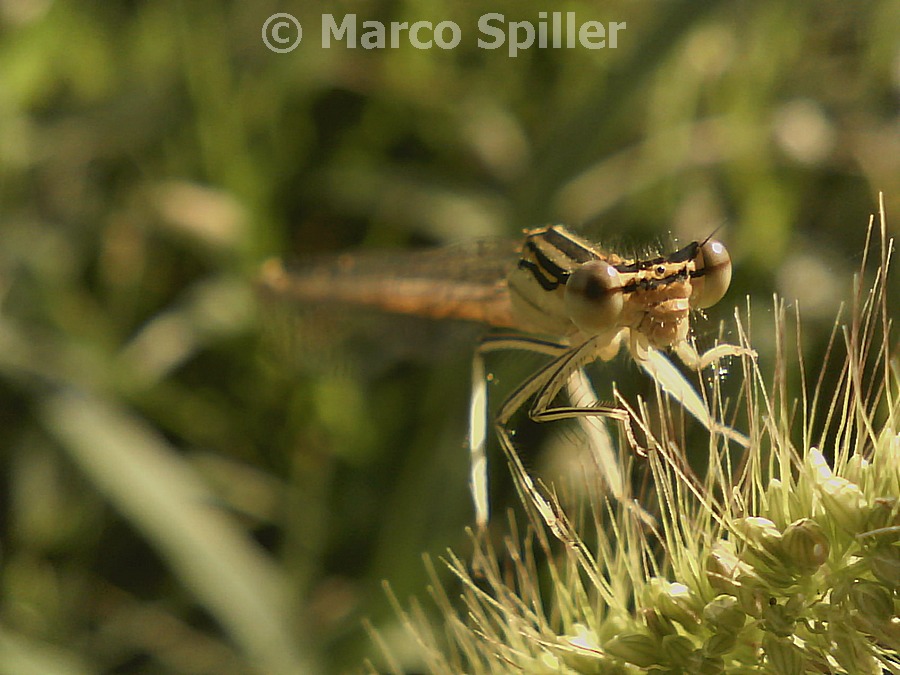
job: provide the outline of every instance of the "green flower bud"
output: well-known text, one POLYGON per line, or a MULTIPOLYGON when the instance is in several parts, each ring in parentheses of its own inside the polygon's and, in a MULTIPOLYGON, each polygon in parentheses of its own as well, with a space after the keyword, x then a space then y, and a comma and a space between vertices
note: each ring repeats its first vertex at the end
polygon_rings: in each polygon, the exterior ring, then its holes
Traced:
POLYGON ((746 620, 746 613, 741 610, 737 598, 726 595, 720 595, 705 606, 703 610, 703 623, 708 626, 716 633, 735 634, 743 627, 746 620))
POLYGON ((669 663, 675 666, 683 667, 687 666, 690 662, 692 654, 696 651, 694 644, 690 639, 682 635, 670 635, 662 638, 662 650, 669 663))
POLYGON ((900 534, 894 528, 900 528, 900 505, 896 498, 889 498, 883 497, 873 500, 866 524, 867 530, 872 531, 887 529, 894 530, 885 534, 894 542, 900 534))
POLYGON ((804 518, 793 523, 784 530, 782 541, 782 548, 784 556, 790 564, 797 567, 803 573, 811 573, 818 569, 827 559, 830 551, 830 544, 821 526, 816 522, 808 518, 804 518))
POLYGON ((629 632, 620 634, 607 642, 604 646, 604 650, 609 654, 641 668, 648 668, 654 664, 662 665, 659 643, 647 635, 640 633, 629 632))
POLYGON ((849 593, 849 601, 856 610, 870 622, 884 622, 890 620, 894 615, 894 605, 891 593, 881 585, 870 581, 860 580, 852 584, 849 593))
POLYGON ((651 599, 647 604, 656 608, 665 617, 680 624, 689 630, 695 629, 700 624, 699 609, 696 600, 688 587, 680 583, 669 583, 666 579, 651 579, 648 587, 651 599))
POLYGON ((722 675, 725 671, 724 660, 716 656, 704 656, 699 662, 693 672, 695 672, 699 675, 722 675))
POLYGON ((867 500, 858 486, 840 477, 836 477, 831 480, 820 485, 820 492, 824 506, 829 515, 833 517, 837 525, 847 532, 854 535, 864 530, 864 526, 867 514, 867 500))
POLYGON ((870 645, 866 642, 859 639, 856 635, 852 635, 846 631, 846 627, 836 627, 831 634, 834 645, 833 655, 843 667, 845 672, 853 673, 855 675, 882 675, 883 671, 876 657, 869 652, 870 645))
POLYGON ((801 653, 789 638, 779 637, 768 633, 763 636, 762 644, 763 650, 772 672, 782 675, 801 675, 804 671, 804 660, 801 653))
POLYGON ((897 586, 900 575, 900 548, 893 546, 881 546, 867 557, 873 574, 877 580, 889 587, 893 587, 897 586))
POLYGON ((772 593, 764 586, 759 578, 754 573, 739 576, 739 584, 737 596, 738 604, 742 611, 751 616, 758 618, 762 616, 764 610, 768 605, 772 593))
POLYGON ((842 477, 834 475, 821 453, 814 449, 809 452, 808 461, 813 473, 823 505, 828 514, 841 529, 851 534, 855 535, 863 531, 868 509, 866 500, 859 486, 842 477))
POLYGON ((725 632, 713 634, 704 644, 703 647, 703 652, 710 656, 721 656, 733 650, 737 642, 737 633, 725 632))
POLYGON ((722 594, 737 595, 738 587, 736 580, 739 571, 745 567, 734 552, 726 542, 717 542, 705 562, 706 577, 711 586, 722 594))
POLYGON ((776 554, 780 552, 782 535, 773 521, 760 517, 747 517, 735 521, 734 526, 735 531, 741 535, 752 548, 776 554))
POLYGON ((866 477, 869 472, 870 465, 868 461, 858 454, 854 454, 848 460, 844 466, 842 473, 844 477, 853 482, 861 485, 865 484, 866 477))
POLYGON ((657 637, 661 639, 667 635, 671 635, 677 633, 675 625, 670 619, 664 616, 656 608, 646 608, 641 611, 645 624, 650 632, 657 637))

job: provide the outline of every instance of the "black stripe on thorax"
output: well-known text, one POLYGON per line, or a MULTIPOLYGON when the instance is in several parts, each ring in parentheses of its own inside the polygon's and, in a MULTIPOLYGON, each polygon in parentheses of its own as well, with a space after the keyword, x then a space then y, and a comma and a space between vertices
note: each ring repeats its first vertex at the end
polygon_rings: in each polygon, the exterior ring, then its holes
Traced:
POLYGON ((544 232, 539 235, 547 244, 555 248, 563 255, 575 263, 582 264, 597 259, 596 253, 590 248, 580 242, 567 232, 556 227, 549 227, 544 232))
POLYGON ((531 272, 544 290, 552 291, 567 283, 572 270, 587 262, 598 258, 596 252, 559 227, 552 226, 528 235, 524 249, 534 257, 534 261, 524 258, 520 260, 518 266, 531 272))
POLYGON ((549 278, 541 271, 544 269, 541 264, 536 263, 530 260, 524 258, 519 260, 518 268, 530 271, 544 291, 555 291, 561 284, 565 284, 568 278, 568 273, 566 273, 564 278, 549 278))
POLYGON ((548 275, 559 284, 565 284, 568 279, 570 273, 569 269, 563 267, 549 257, 534 240, 529 240, 526 244, 526 249, 532 253, 536 259, 536 263, 531 263, 534 269, 539 269, 548 275))

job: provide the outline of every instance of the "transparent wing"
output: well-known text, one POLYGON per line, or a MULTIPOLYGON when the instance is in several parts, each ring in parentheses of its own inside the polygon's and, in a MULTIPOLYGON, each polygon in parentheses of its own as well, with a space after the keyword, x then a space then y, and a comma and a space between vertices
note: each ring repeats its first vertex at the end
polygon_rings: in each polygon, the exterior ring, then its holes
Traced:
POLYGON ((262 304, 265 335, 282 363, 305 372, 331 372, 349 366, 371 377, 399 361, 429 362, 472 347, 487 326, 514 327, 505 279, 518 257, 518 243, 495 239, 418 251, 377 251, 308 258, 287 264, 274 258, 263 265, 258 280, 262 304), (422 319, 452 319, 456 321, 431 321, 422 319))
POLYGON ((290 264, 271 259, 262 268, 260 283, 264 292, 290 302, 305 304, 333 303, 371 307, 382 311, 441 319, 460 319, 503 327, 514 327, 505 279, 517 258, 517 244, 509 241, 485 240, 462 245, 415 252, 404 251, 351 254, 290 264))

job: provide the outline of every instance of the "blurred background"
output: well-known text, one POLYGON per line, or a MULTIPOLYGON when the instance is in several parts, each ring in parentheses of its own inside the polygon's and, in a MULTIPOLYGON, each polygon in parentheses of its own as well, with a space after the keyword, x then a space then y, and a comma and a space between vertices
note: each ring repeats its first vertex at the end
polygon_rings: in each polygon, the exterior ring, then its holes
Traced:
MULTIPOLYGON (((466 420, 470 357, 478 332, 402 321, 350 330, 343 321, 316 323, 315 307, 291 315, 259 301, 252 282, 264 258, 448 244, 483 237, 516 237, 523 229, 558 221, 631 252, 706 236, 717 227, 734 259, 733 289, 705 323, 712 334, 751 295, 754 334, 762 363, 771 358, 772 293, 798 303, 805 318, 803 346, 816 373, 827 335, 863 253, 867 220, 884 190, 889 226, 900 211, 900 3, 658 1, 589 3, 390 1, 135 2, 0 0, 0 673, 342 673, 378 657, 362 619, 377 627, 410 672, 419 664, 381 585, 386 579, 402 602, 415 595, 427 606, 425 554, 467 550, 465 527, 474 521, 467 488, 466 420), (540 11, 574 11, 577 21, 625 22, 614 48, 479 49, 478 17, 488 12, 538 24, 540 11), (463 37, 455 49, 364 48, 320 44, 324 13, 372 21, 454 21, 463 37), (276 12, 289 12, 303 24, 303 40, 293 52, 274 53, 262 41, 261 26, 276 12)), ((514 501, 494 447, 498 481, 495 511, 514 501)), ((607 372, 639 381, 623 358, 607 372)))

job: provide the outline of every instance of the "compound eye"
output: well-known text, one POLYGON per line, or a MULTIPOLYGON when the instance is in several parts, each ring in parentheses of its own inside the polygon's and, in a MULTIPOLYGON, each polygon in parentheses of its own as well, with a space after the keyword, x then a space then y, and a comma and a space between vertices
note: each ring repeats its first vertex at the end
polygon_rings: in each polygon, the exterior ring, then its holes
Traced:
POLYGON ((611 265, 603 261, 595 260, 586 263, 572 273, 566 285, 565 296, 565 306, 569 317, 580 330, 589 334, 596 334, 615 328, 624 305, 624 299, 622 291, 623 283, 618 271, 611 265))
POLYGON ((709 240, 701 246, 696 258, 696 266, 695 273, 699 273, 691 279, 692 289, 690 303, 692 307, 700 309, 709 307, 717 303, 725 294, 730 284, 731 276, 731 261, 727 250, 721 242, 714 240, 709 240))

